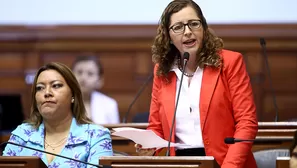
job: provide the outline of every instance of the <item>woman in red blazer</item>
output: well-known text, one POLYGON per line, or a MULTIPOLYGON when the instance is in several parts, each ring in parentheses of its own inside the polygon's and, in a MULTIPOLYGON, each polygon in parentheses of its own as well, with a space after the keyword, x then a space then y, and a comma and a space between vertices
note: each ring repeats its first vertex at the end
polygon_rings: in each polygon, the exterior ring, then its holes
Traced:
MULTIPOLYGON (((228 145, 224 143, 224 138, 229 137, 248 139, 254 139, 258 129, 255 106, 249 77, 241 54, 233 51, 224 50, 222 40, 211 33, 200 8, 193 0, 173 0, 166 8, 162 15, 152 50, 153 54, 153 59, 156 64, 153 85, 148 129, 152 130, 159 136, 166 140, 187 144, 194 148, 170 148, 170 155, 185 156, 201 156, 205 155, 209 156, 213 156, 218 163, 223 168, 257 168, 253 155, 251 151, 252 143, 239 143, 228 145), (183 60, 183 56, 185 52, 189 53, 190 57, 186 66, 176 115, 176 121, 173 128, 173 135, 170 140, 170 131, 174 114, 178 90, 181 82, 182 70, 184 65, 183 60)), ((153 155, 154 149, 142 149, 139 145, 135 145, 140 155, 153 155)))

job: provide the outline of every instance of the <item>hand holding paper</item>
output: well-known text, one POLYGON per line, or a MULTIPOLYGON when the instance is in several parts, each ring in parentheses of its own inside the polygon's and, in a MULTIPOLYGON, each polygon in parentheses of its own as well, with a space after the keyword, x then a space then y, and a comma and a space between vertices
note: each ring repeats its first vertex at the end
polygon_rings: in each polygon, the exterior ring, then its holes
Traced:
MULTIPOLYGON (((139 129, 128 127, 123 127, 121 128, 114 128, 112 129, 116 132, 112 133, 112 135, 123 137, 129 139, 138 144, 142 145, 142 148, 155 148, 159 149, 160 148, 167 147, 168 143, 169 142, 156 135, 153 131, 149 130, 139 129)), ((177 143, 171 143, 171 147, 188 147, 189 145, 177 143)))

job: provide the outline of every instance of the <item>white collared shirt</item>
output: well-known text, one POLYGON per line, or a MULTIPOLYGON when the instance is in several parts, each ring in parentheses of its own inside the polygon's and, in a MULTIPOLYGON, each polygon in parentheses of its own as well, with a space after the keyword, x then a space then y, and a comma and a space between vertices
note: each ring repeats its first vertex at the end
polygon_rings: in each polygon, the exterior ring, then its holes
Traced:
POLYGON ((117 124, 120 122, 119 119, 118 105, 116 101, 112 98, 99 92, 95 91, 91 93, 91 103, 90 107, 91 117, 92 121, 97 124, 117 124))
MULTIPOLYGON (((183 80, 179 100, 176 115, 176 142, 184 144, 191 145, 190 149, 191 148, 197 148, 204 147, 202 136, 202 132, 200 122, 200 112, 199 108, 200 96, 201 82, 202 84, 203 69, 198 67, 195 72, 191 80, 190 87, 188 83, 189 78, 186 76, 183 77, 183 80)), ((178 90, 180 86, 182 72, 177 68, 179 67, 175 66, 171 69, 177 74, 176 93, 176 100, 178 95, 178 90)))

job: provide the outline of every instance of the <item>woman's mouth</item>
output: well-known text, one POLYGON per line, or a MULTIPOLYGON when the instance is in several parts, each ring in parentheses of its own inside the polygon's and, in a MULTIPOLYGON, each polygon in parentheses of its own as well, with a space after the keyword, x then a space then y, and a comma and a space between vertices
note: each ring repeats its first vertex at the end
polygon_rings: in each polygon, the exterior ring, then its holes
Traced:
POLYGON ((183 45, 187 47, 192 47, 196 45, 196 40, 195 39, 192 39, 188 40, 187 39, 184 43, 183 41, 183 45))
POLYGON ((57 104, 53 101, 46 101, 42 103, 42 105, 47 104, 57 104))

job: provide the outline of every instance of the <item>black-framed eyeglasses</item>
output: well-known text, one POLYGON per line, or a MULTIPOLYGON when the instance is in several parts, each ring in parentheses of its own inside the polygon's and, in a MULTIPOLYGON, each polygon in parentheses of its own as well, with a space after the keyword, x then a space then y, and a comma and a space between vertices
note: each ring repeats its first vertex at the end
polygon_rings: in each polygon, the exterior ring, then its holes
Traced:
POLYGON ((169 28, 170 30, 171 28, 173 32, 176 33, 183 33, 185 30, 185 26, 188 26, 190 30, 197 29, 199 29, 201 26, 202 25, 201 20, 189 20, 188 23, 185 24, 185 23, 180 22, 176 23, 170 27, 169 28))

